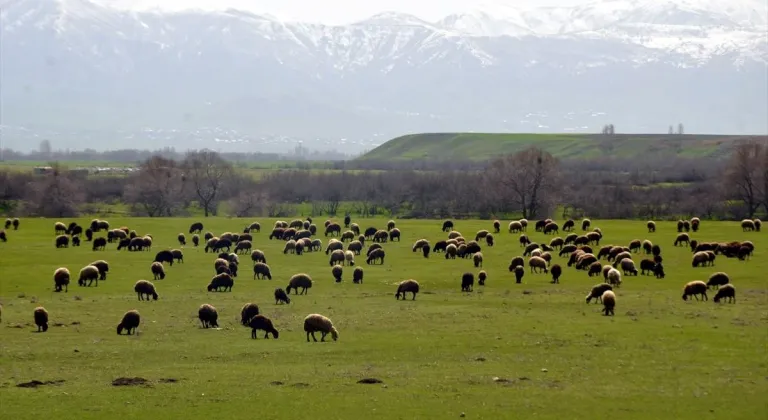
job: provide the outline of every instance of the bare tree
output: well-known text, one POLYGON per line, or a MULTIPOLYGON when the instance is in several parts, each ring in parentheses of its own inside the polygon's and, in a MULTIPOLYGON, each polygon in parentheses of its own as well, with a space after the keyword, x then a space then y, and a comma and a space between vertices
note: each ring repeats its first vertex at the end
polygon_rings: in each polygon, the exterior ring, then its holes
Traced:
POLYGON ((51 163, 53 171, 30 182, 26 201, 27 213, 42 217, 72 217, 78 214, 77 205, 81 203, 84 197, 82 189, 77 182, 69 177, 67 170, 57 163, 51 163))
POLYGON ((184 184, 182 172, 175 161, 155 156, 146 161, 141 165, 137 174, 132 177, 131 181, 125 188, 124 199, 150 217, 161 216, 173 216, 184 204, 184 184))
POLYGON ((752 218, 761 205, 764 205, 768 159, 766 155, 766 145, 755 141, 739 144, 734 150, 727 167, 724 187, 725 191, 730 191, 731 197, 742 202, 748 217, 752 218))
POLYGON ((491 162, 485 174, 488 191, 493 191, 500 200, 505 203, 507 208, 520 209, 524 218, 534 218, 542 212, 548 210, 547 206, 553 204, 557 187, 556 179, 559 163, 550 153, 534 147, 515 154, 506 156, 491 162))
POLYGON ((679 135, 683 135, 684 133, 684 127, 682 123, 680 123, 678 124, 677 133, 679 135))
POLYGON ((670 125, 668 129, 668 133, 669 135, 673 135, 675 133, 674 129, 672 125, 670 125))
POLYGON ((216 215, 218 207, 218 200, 227 180, 232 176, 233 172, 231 164, 220 157, 218 153, 208 150, 189 152, 184 160, 183 167, 186 178, 194 192, 196 198, 203 210, 206 218, 211 214, 216 215))

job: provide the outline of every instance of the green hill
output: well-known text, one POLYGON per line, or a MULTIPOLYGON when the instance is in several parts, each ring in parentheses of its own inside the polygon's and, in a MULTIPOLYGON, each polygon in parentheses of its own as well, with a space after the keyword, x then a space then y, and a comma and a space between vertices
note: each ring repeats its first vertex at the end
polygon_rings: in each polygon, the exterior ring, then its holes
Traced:
POLYGON ((738 142, 753 139, 768 142, 768 136, 700 135, 672 135, 626 134, 607 135, 593 134, 533 134, 473 133, 426 133, 402 136, 388 141, 357 159, 360 160, 484 160, 505 154, 517 152, 531 146, 537 146, 560 158, 586 159, 607 156, 627 158, 647 158, 654 155, 689 157, 723 157, 728 155, 733 145, 738 142))

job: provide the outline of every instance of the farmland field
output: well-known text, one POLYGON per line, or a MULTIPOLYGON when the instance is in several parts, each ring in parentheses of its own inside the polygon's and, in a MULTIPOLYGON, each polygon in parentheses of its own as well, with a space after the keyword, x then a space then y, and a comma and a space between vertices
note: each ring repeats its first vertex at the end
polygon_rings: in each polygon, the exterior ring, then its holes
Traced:
MULTIPOLYGON (((167 278, 155 281, 160 300, 139 302, 132 286, 139 279, 152 279, 149 267, 157 250, 177 248, 176 234, 187 231, 192 219, 109 218, 112 228, 124 226, 154 237, 152 252, 120 252, 110 243, 105 251, 94 252, 87 241, 80 248, 55 249, 52 219, 22 219, 19 231, 8 230, 8 242, 0 244, 0 409, 4 418, 115 419, 149 418, 390 419, 474 418, 761 419, 768 417, 768 281, 768 238, 764 232, 743 232, 737 222, 702 222, 701 231, 690 235, 700 241, 752 240, 757 250, 748 262, 718 256, 715 267, 691 268, 691 249, 672 246, 677 233, 673 223, 660 222, 656 233, 647 233, 644 221, 592 221, 605 234, 601 244, 627 245, 631 239, 649 239, 662 247, 666 278, 624 276, 614 317, 602 317, 599 304, 585 304, 584 296, 599 279, 565 266, 566 258, 553 257, 564 269, 560 284, 551 284, 549 275, 527 273, 519 285, 507 268, 512 257, 523 254, 515 234, 497 233, 495 247, 483 246, 488 282, 471 293, 460 292, 460 276, 467 271, 478 273, 470 259, 445 260, 441 253, 425 258, 410 247, 420 237, 434 242, 445 238, 440 221, 396 220, 403 233, 402 243, 385 243, 386 264, 369 266, 362 255, 355 261, 366 270, 363 284, 352 284, 350 268, 345 268, 343 283, 334 283, 325 252, 284 256, 282 241, 267 239, 274 220, 258 219, 264 228, 254 235, 254 246, 265 251, 274 280, 253 280, 250 257, 241 255, 240 272, 232 292, 210 293, 205 289, 213 274, 214 255, 189 245, 183 248, 185 262, 166 266, 167 278), (714 304, 712 291, 707 302, 681 300, 682 284, 707 277, 717 270, 728 273, 737 290, 737 304, 714 304), (280 332, 279 340, 251 339, 250 329, 239 325, 240 307, 254 301, 280 332), (339 341, 307 343, 301 321, 310 312, 329 316, 339 331, 339 341), (290 305, 275 305, 272 292, 297 272, 309 272, 315 283, 305 296, 292 296, 290 305), (109 277, 97 287, 77 287, 76 276, 80 268, 99 258, 110 263, 109 277), (117 336, 114 329, 125 311, 137 308, 143 317, 138 336, 117 336), (422 289, 414 301, 396 301, 393 295, 399 280, 418 279, 422 289), (196 309, 205 302, 218 308, 220 329, 201 329, 196 309), (53 292, 53 270, 67 266, 74 276, 67 293, 53 292), (46 333, 36 333, 31 311, 40 304, 50 312, 50 327, 46 333), (121 377, 148 379, 144 386, 112 386, 112 380, 121 377), (33 380, 60 382, 27 389, 16 385, 33 380), (379 378, 384 384, 357 384, 361 378, 379 378)), ((207 232, 240 232, 252 219, 210 218, 203 220, 207 232)), ((455 227, 469 239, 480 229, 492 229, 490 220, 458 220, 455 227)), ((385 227, 386 219, 352 219, 362 227, 385 227)), ((550 238, 529 228, 529 237, 538 243, 548 242, 550 238)), ((646 256, 634 254, 636 264, 646 256)))

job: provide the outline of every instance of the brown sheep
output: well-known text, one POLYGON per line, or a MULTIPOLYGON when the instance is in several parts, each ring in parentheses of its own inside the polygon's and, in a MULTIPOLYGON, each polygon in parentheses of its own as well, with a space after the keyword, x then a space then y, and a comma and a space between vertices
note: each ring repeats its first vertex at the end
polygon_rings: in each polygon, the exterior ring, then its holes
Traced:
POLYGON ((243 305, 241 309, 241 323, 243 326, 247 326, 249 320, 260 313, 258 305, 249 302, 243 305))
POLYGON ((161 280, 165 278, 165 273, 164 268, 162 263, 157 262, 153 262, 151 265, 151 271, 154 276, 154 280, 158 280, 159 279, 161 280))
POLYGON ((158 300, 159 296, 156 291, 154 284, 146 280, 138 280, 135 284, 134 289, 140 301, 145 300, 144 298, 146 295, 146 300, 149 301, 150 295, 154 300, 158 300))
POLYGON ((290 304, 290 299, 284 289, 280 288, 276 288, 274 292, 275 302, 276 305, 280 303, 290 304))
POLYGON ((226 273, 220 273, 213 277, 211 281, 207 287, 208 292, 231 291, 234 284, 234 281, 231 275, 226 273))
POLYGON ((269 339, 269 334, 271 333, 274 339, 278 339, 280 333, 275 329, 271 320, 263 315, 256 315, 248 321, 248 326, 252 328, 251 335, 252 339, 257 339, 257 330, 265 331, 264 339, 269 339))
POLYGON ((629 248, 630 252, 639 252, 641 248, 641 241, 637 239, 630 241, 629 248))
POLYGON ((342 281, 343 267, 340 265, 334 265, 331 271, 334 278, 337 283, 339 283, 342 281))
POLYGON ((656 225, 654 221, 648 221, 647 224, 647 228, 649 233, 654 233, 656 230, 656 225))
POLYGON ((559 279, 562 273, 562 269, 560 265, 556 264, 554 264, 550 269, 550 273, 553 279, 551 283, 555 284, 559 284, 559 279))
POLYGON ((311 277, 307 274, 303 273, 299 273, 294 275, 290 278, 288 286, 286 288, 286 292, 290 295, 291 288, 295 290, 295 294, 299 294, 298 288, 302 289, 301 295, 306 294, 308 289, 312 287, 312 281, 311 277))
POLYGON ((590 228, 591 222, 589 219, 583 219, 582 222, 582 229, 583 231, 587 231, 590 228))
POLYGON ((56 292, 62 292, 62 286, 65 290, 65 292, 68 292, 68 285, 70 282, 70 278, 71 276, 69 271, 66 267, 62 267, 55 270, 54 275, 54 284, 56 292))
POLYGON ((473 262, 475 267, 482 267, 483 263, 483 256, 481 252, 477 252, 472 255, 473 262))
POLYGON ((412 252, 416 252, 422 249, 425 244, 429 246, 429 241, 423 238, 418 240, 413 244, 412 248, 412 252))
POLYGON ((570 219, 565 222, 564 223, 563 227, 563 231, 571 231, 574 229, 575 225, 575 221, 571 219, 570 219))
POLYGON ((60 235, 56 237, 55 242, 55 247, 58 248, 67 248, 69 245, 70 238, 66 235, 60 235))
POLYGON ((486 271, 482 270, 478 273, 478 285, 483 286, 485 286, 485 282, 487 279, 487 275, 486 271))
POLYGON ((384 264, 385 253, 383 249, 374 249, 368 256, 366 261, 368 265, 373 264, 378 260, 379 262, 380 260, 380 264, 384 264))
POLYGON ((682 298, 685 302, 689 296, 693 296, 697 301, 699 300, 697 295, 702 295, 702 300, 709 300, 706 293, 708 288, 706 283, 702 281, 696 280, 698 281, 692 281, 686 284, 684 287, 682 298))
POLYGON ((418 282, 414 280, 410 279, 399 282, 397 290, 395 296, 397 301, 402 297, 404 301, 406 298, 406 293, 411 292, 413 295, 412 300, 415 300, 416 294, 420 291, 420 286, 418 282))
POLYGON ((131 310, 126 312, 123 316, 121 321, 117 327, 117 334, 121 335, 123 330, 126 330, 127 334, 130 335, 134 333, 139 325, 141 320, 139 312, 135 310, 131 310))
POLYGON ((603 294, 601 299, 604 306, 603 311, 605 316, 614 316, 614 311, 616 299, 615 293, 611 290, 606 290, 603 294))
POLYGON ((394 228, 390 231, 389 232, 389 240, 391 241, 395 241, 395 238, 399 243, 401 236, 401 232, 398 228, 394 228))
POLYGON ((251 251, 252 247, 252 245, 251 241, 245 240, 241 240, 243 241, 238 242, 235 247, 235 253, 238 253, 237 254, 241 253, 245 254, 251 251))
POLYGON ((509 223, 508 228, 509 233, 518 233, 522 231, 523 227, 521 223, 517 221, 513 221, 509 223))
POLYGON ((595 303, 602 303, 602 297, 604 292, 608 290, 612 290, 613 289, 611 285, 606 283, 601 283, 594 286, 586 297, 586 303, 588 304, 593 299, 595 299, 595 303))
POLYGON ((331 253, 329 261, 329 266, 333 267, 333 266, 337 264, 344 265, 345 259, 345 252, 342 250, 336 250, 331 253))
POLYGON ((495 220, 493 223, 494 231, 494 233, 500 233, 500 229, 501 223, 499 220, 495 220))
POLYGON ((534 256, 529 259, 528 264, 532 274, 539 271, 543 271, 544 274, 548 273, 548 266, 547 262, 543 258, 534 256))
POLYGON ((718 288, 725 285, 730 283, 729 277, 726 273, 722 272, 718 272, 712 274, 709 278, 707 284, 708 289, 711 287, 718 288))
POLYGON ((97 287, 100 275, 98 268, 94 266, 90 265, 80 270, 78 282, 78 286, 85 286, 86 280, 89 288, 95 280, 97 287))
POLYGON ((761 220, 756 218, 756 219, 753 220, 755 230, 758 232, 760 232, 762 222, 761 221, 761 220))
MULTIPOLYGON (((65 234, 67 230, 67 226, 64 223, 60 222, 56 222, 54 225, 55 235, 65 234)), ((7 226, 4 228, 8 229, 9 225, 10 224, 6 223, 7 226)))
POLYGON ((259 262, 267 264, 266 258, 264 252, 258 249, 254 250, 253 250, 251 254, 251 258, 254 264, 255 264, 259 262))
POLYGON ((713 300, 715 303, 719 303, 722 298, 727 298, 729 303, 735 303, 735 290, 734 286, 730 284, 726 284, 719 288, 713 300))
POLYGON ((695 267, 702 266, 707 266, 709 263, 709 256, 706 251, 700 251, 702 252, 698 252, 693 255, 692 263, 692 267, 697 268, 695 267))
POLYGON ((516 282, 517 284, 521 284, 525 273, 525 270, 523 266, 519 265, 514 267, 511 271, 513 271, 515 275, 516 282))
POLYGON ((198 313, 198 317, 201 323, 203 328, 207 328, 211 327, 214 328, 218 328, 218 322, 217 324, 218 317, 218 313, 215 307, 209 304, 204 304, 199 307, 198 313))
POLYGON ((330 319, 320 314, 309 314, 304 321, 304 330, 307 335, 307 342, 309 342, 310 335, 315 342, 317 342, 315 335, 315 332, 321 332, 322 334, 321 341, 324 341, 327 334, 330 334, 334 341, 338 341, 338 331, 333 325, 330 319))
POLYGON ((363 283, 364 271, 362 267, 356 267, 353 272, 353 283, 356 284, 361 284, 363 283))
POLYGON ((34 309, 33 315, 34 321, 38 329, 37 332, 46 332, 48 329, 48 322, 49 318, 47 310, 43 307, 38 307, 34 309))
POLYGON ((517 256, 512 259, 509 266, 509 271, 512 272, 516 266, 525 266, 525 261, 523 257, 519 256, 517 256))
POLYGON ((596 262, 591 263, 588 268, 588 275, 589 277, 601 275, 603 266, 602 265, 599 261, 594 261, 596 262))
POLYGON ((487 246, 492 247, 494 246, 494 237, 493 235, 489 233, 485 238, 485 239, 487 246))

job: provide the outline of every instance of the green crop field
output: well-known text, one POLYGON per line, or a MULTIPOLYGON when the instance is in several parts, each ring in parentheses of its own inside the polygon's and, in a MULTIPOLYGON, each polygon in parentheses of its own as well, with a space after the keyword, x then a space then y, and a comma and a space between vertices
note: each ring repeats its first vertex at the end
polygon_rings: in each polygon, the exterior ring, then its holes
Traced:
MULTIPOLYGON (((602 316, 600 304, 585 304, 585 294, 601 279, 565 266, 566 259, 555 256, 553 262, 564 266, 560 284, 551 284, 549 275, 526 273, 522 284, 516 284, 507 267, 512 257, 522 254, 517 234, 497 233, 495 247, 483 247, 488 283, 467 294, 459 289, 462 272, 478 272, 469 259, 446 260, 441 253, 426 258, 410 250, 415 239, 428 238, 432 243, 445 238, 440 221, 397 220, 404 240, 385 244, 386 264, 369 266, 362 255, 355 262, 366 270, 363 284, 352 284, 350 268, 345 268, 343 283, 334 283, 325 252, 284 256, 282 240, 268 241, 269 228, 253 235, 255 246, 266 253, 274 280, 253 280, 249 255, 241 256, 240 272, 232 292, 207 293, 215 256, 192 246, 183 247, 184 262, 166 266, 167 278, 155 281, 160 300, 139 302, 132 288, 137 279, 152 279, 149 267, 157 251, 177 247, 176 234, 187 231, 192 219, 110 218, 112 228, 124 225, 155 238, 151 252, 116 251, 114 243, 95 253, 86 241, 78 248, 54 249, 54 219, 22 219, 19 231, 8 230, 8 241, 0 244, 0 300, 3 306, 0 332, 0 410, 3 418, 118 419, 266 418, 271 419, 429 419, 470 418, 611 419, 765 419, 768 415, 768 284, 766 280, 768 238, 764 232, 742 232, 738 223, 705 221, 692 237, 701 241, 752 240, 757 250, 748 262, 718 256, 715 267, 691 268, 691 249, 672 245, 677 232, 672 223, 659 223, 657 232, 648 234, 643 221, 592 221, 605 234, 601 246, 648 238, 661 246, 667 278, 624 276, 614 317, 602 316), (682 287, 687 281, 706 278, 715 271, 727 272, 738 292, 735 305, 710 301, 682 301, 682 287), (250 329, 239 325, 239 310, 245 302, 256 302, 280 332, 279 339, 251 339, 250 329), (339 331, 339 341, 306 342, 302 319, 311 312, 329 316, 339 331), (276 305, 272 293, 298 271, 309 273, 315 281, 307 295, 293 296, 290 305, 276 305), (97 287, 78 287, 77 272, 98 258, 110 263, 109 277, 97 287), (124 312, 136 308, 143 316, 138 335, 118 336, 114 331, 124 312), (205 302, 218 308, 220 329, 201 329, 196 310, 205 302), (415 300, 397 301, 394 296, 397 282, 411 278, 420 281, 421 291, 415 300), (74 278, 67 293, 54 293, 52 274, 60 266, 68 267, 74 278), (31 313, 40 304, 50 313, 50 330, 37 334, 31 313), (114 386, 112 381, 121 377, 146 379, 142 386, 114 386), (377 378, 384 383, 357 384, 362 378, 377 378), (44 382, 36 387, 18 387, 30 381, 44 382)), ((240 232, 251 219, 205 218, 205 230, 240 232)), ((479 229, 491 229, 488 220, 459 220, 455 226, 470 240, 479 229)), ((357 219, 361 227, 385 227, 386 219, 357 219)), ((528 234, 539 244, 551 238, 530 229, 528 234)), ((274 220, 261 219, 262 226, 271 226, 274 220)), ((634 254, 636 264, 646 256, 634 254)))
POLYGON ((536 134, 514 133, 425 133, 402 136, 388 141, 359 158, 361 160, 416 160, 427 159, 450 160, 485 160, 506 154, 518 152, 532 146, 539 147, 557 157, 565 159, 584 159, 604 157, 641 158, 646 159, 653 156, 706 157, 722 157, 728 155, 732 146, 740 141, 755 140, 768 141, 768 137, 764 136, 688 135, 668 135, 620 134, 609 136, 591 134, 536 134))

